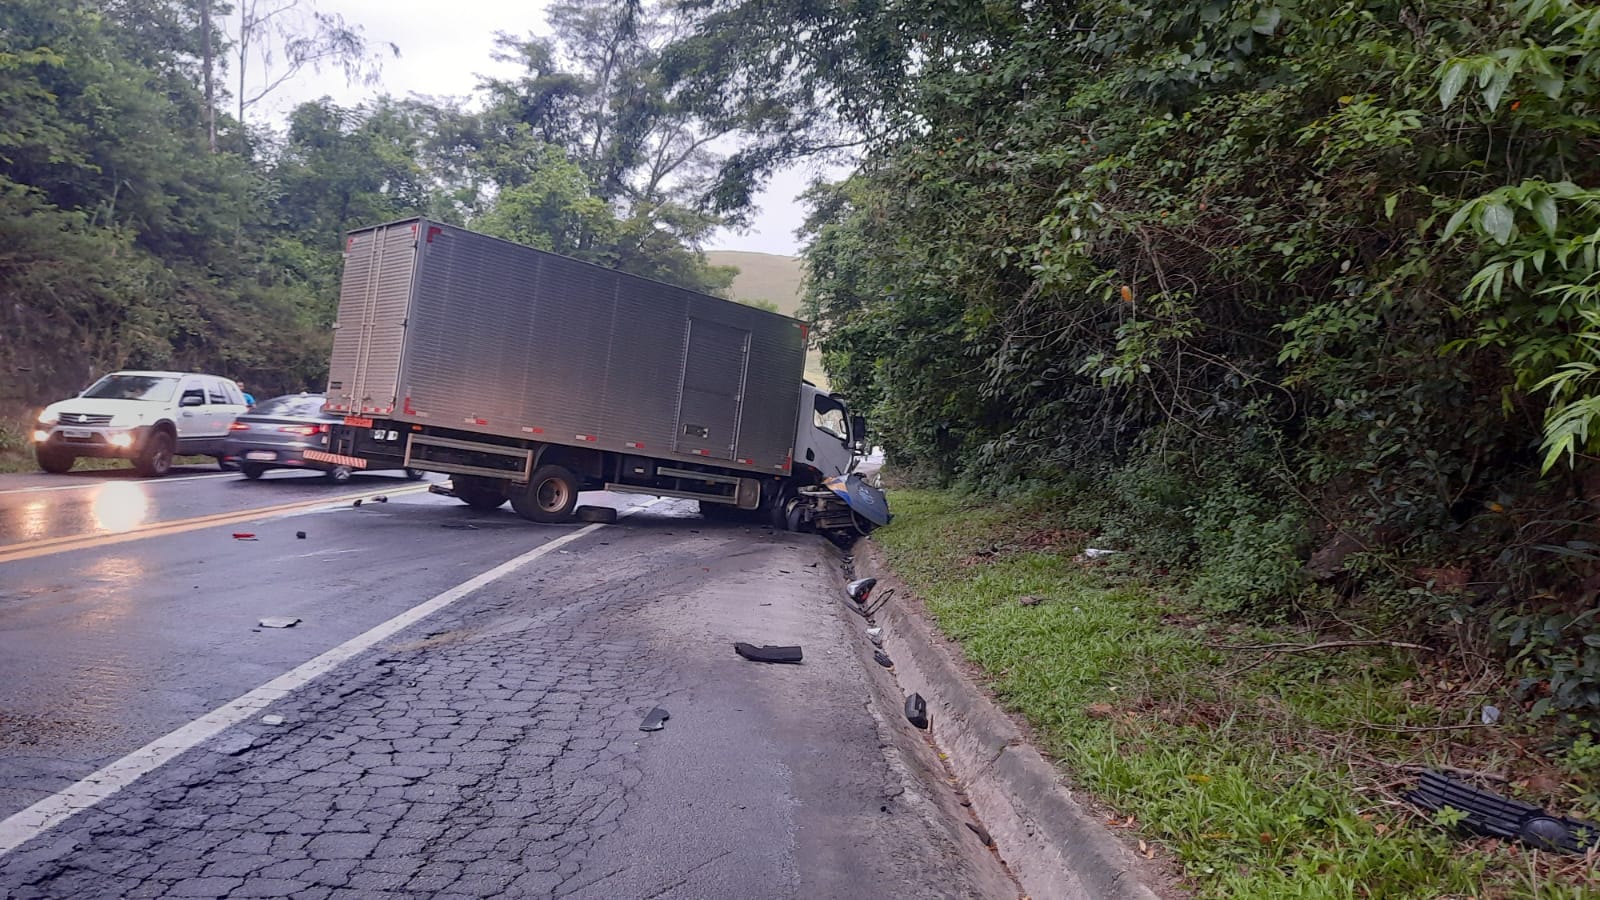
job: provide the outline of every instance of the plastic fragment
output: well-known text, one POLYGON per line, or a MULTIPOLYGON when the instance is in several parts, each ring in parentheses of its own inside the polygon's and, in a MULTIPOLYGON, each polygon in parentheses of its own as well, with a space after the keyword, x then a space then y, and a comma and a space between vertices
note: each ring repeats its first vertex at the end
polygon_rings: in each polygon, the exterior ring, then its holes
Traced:
POLYGON ((882 627, 870 627, 865 631, 869 639, 876 647, 882 647, 885 639, 884 631, 882 627))
POLYGON ((269 714, 261 717, 260 721, 264 724, 274 726, 283 724, 285 720, 283 716, 275 714, 269 714))
POLYGON ((261 619, 258 624, 262 627, 279 629, 292 627, 302 621, 298 617, 270 617, 261 619))
POLYGON ((240 533, 233 533, 232 537, 237 540, 257 540, 255 533, 238 532, 240 533))
POLYGON ((306 532, 302 531, 296 531, 296 538, 303 540, 307 538, 306 532))
POLYGON ((752 661, 770 663, 796 664, 802 662, 802 648, 797 645, 790 646, 768 645, 758 646, 743 642, 737 642, 734 646, 737 653, 742 657, 752 661))
POLYGON ((651 732, 663 730, 665 721, 670 718, 670 712, 660 707, 654 707, 646 716, 639 726, 641 731, 651 732))
POLYGON ((1490 705, 1486 705, 1482 708, 1481 715, 1481 721, 1486 725, 1491 725, 1495 724, 1500 720, 1501 714, 1500 710, 1496 706, 1490 705))
POLYGON ((919 693, 913 693, 907 697, 905 704, 905 714, 908 721, 914 726, 920 729, 928 728, 929 720, 928 720, 926 703, 919 693))
POLYGON ((869 577, 850 582, 846 587, 849 597, 858 604, 865 604, 877 582, 876 578, 869 577))
POLYGON ((874 651, 874 660, 881 666, 888 668, 893 667, 893 661, 882 649, 874 651))

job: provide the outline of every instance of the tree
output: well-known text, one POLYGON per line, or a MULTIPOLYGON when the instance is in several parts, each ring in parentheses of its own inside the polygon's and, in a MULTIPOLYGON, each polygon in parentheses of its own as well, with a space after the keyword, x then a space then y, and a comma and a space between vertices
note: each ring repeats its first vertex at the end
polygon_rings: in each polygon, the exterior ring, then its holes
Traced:
MULTIPOLYGON (((325 65, 340 68, 349 83, 378 84, 383 56, 368 43, 362 26, 347 23, 342 15, 319 12, 310 0, 238 0, 238 28, 233 47, 237 93, 237 120, 245 124, 248 111, 305 70, 320 72, 325 65), (256 82, 251 82, 253 67, 260 69, 256 82)), ((398 58, 400 48, 392 43, 385 45, 389 53, 398 58)))

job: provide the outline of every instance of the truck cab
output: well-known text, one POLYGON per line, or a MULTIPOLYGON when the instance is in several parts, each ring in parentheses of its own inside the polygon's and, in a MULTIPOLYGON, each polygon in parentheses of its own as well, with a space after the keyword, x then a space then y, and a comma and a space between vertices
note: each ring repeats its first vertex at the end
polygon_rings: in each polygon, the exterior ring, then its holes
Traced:
POLYGON ((808 381, 802 384, 795 435, 794 463, 814 469, 824 478, 846 475, 852 470, 858 452, 864 451, 865 430, 863 417, 852 417, 842 395, 826 393, 808 381))

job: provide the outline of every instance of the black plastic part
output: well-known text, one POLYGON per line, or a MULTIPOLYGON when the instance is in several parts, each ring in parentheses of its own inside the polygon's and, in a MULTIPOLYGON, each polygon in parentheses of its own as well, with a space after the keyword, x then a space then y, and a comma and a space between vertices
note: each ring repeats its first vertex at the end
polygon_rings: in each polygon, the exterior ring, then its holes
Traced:
POLYGON ((1460 825, 1473 832, 1500 838, 1518 840, 1538 849, 1559 850, 1571 853, 1584 853, 1600 846, 1600 824, 1551 816, 1539 807, 1476 788, 1434 771, 1423 772, 1419 787, 1407 795, 1408 801, 1428 811, 1437 811, 1447 806, 1466 814, 1460 825))
POLYGON ((734 646, 737 653, 742 657, 752 661, 769 663, 792 664, 799 664, 802 660, 802 646, 781 646, 769 645, 757 646, 743 642, 737 642, 734 646))
POLYGON ((925 699, 918 693, 913 693, 905 700, 905 716, 910 723, 920 729, 927 729, 929 724, 925 699))
POLYGON ((306 532, 302 531, 296 531, 296 538, 302 540, 307 538, 306 532))
POLYGON ((670 713, 663 708, 655 707, 647 715, 641 723, 639 730, 649 732, 663 730, 665 721, 670 718, 670 713))
POLYGON ((880 665, 886 668, 894 666, 892 660, 883 650, 875 650, 873 658, 880 665))

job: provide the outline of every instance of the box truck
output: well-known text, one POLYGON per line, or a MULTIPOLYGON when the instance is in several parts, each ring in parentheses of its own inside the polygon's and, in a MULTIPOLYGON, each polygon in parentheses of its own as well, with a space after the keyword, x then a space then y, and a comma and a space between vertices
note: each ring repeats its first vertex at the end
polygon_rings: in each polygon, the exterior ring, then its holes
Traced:
POLYGON ((842 535, 866 531, 889 520, 884 496, 852 470, 865 445, 866 422, 839 397, 803 380, 808 326, 793 318, 420 218, 356 230, 347 236, 325 409, 345 418, 332 429, 328 449, 307 456, 355 469, 408 468, 449 474, 451 494, 476 509, 491 510, 508 502, 522 518, 545 523, 569 519, 583 491, 608 490, 696 500, 703 514, 759 517, 777 527, 842 535))

